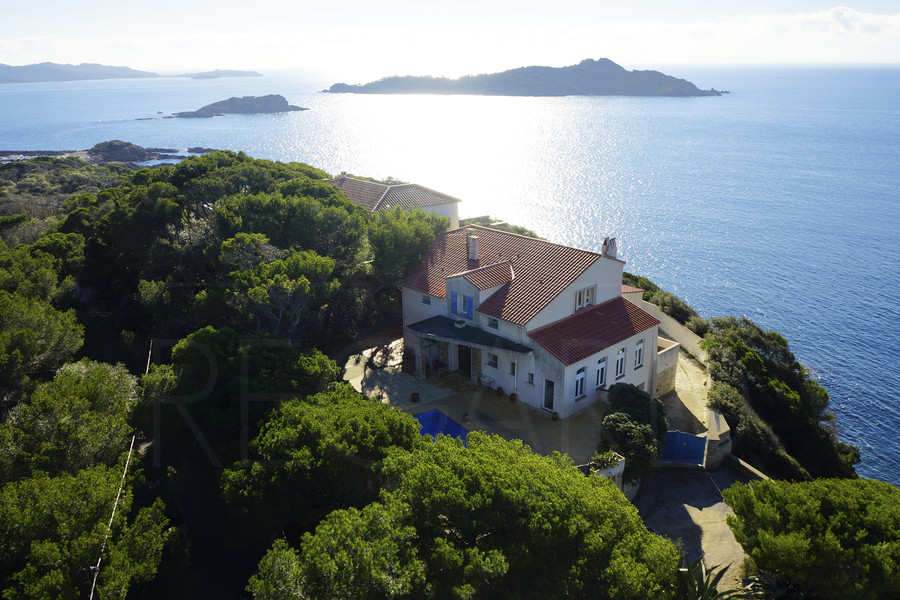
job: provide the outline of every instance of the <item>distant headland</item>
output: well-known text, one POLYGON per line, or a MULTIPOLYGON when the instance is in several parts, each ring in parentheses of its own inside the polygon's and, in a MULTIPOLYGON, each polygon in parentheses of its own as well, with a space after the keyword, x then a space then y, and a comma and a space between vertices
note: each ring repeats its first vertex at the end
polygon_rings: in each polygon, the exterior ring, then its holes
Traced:
POLYGON ((655 71, 630 71, 608 59, 603 58, 598 60, 587 59, 576 65, 558 68, 542 66, 524 67, 493 74, 470 75, 455 79, 425 76, 394 76, 361 85, 335 84, 323 92, 334 93, 381 94, 434 94, 531 96, 606 95, 683 97, 700 96, 718 96, 725 92, 714 90, 700 90, 691 82, 655 71))
POLYGON ((0 83, 21 83, 110 79, 127 79, 160 77, 155 73, 142 71, 120 66, 109 66, 92 63, 84 63, 76 65, 45 62, 36 64, 17 66, 0 64, 0 83))
POLYGON ((271 94, 264 96, 255 96, 233 97, 229 99, 213 103, 194 111, 173 113, 175 118, 206 118, 228 114, 244 114, 277 113, 309 110, 306 108, 290 105, 283 96, 271 94))
MULTIPOLYGON (((93 63, 83 63, 76 65, 46 62, 36 64, 17 66, 13 66, 0 63, 0 83, 24 83, 112 79, 157 78, 162 76, 156 73, 137 70, 121 66, 110 66, 93 63)), ((262 77, 260 73, 253 71, 221 70, 217 69, 212 71, 176 75, 172 77, 187 77, 198 80, 226 77, 262 77)))
POLYGON ((187 77, 195 80, 232 77, 262 77, 262 74, 255 71, 223 70, 215 69, 217 70, 195 73, 191 73, 176 75, 176 77, 187 77))

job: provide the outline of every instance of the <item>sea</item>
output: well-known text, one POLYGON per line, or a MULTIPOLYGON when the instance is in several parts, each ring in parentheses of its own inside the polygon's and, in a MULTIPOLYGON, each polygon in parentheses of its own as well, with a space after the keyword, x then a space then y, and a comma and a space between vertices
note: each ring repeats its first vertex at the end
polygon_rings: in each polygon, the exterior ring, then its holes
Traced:
POLYGON ((264 72, 262 77, 193 80, 182 77, 0 85, 0 150, 81 150, 110 139, 182 150, 195 146, 242 151, 257 158, 308 163, 329 172, 411 181, 462 199, 461 216, 487 215, 529 228, 553 241, 598 251, 604 236, 615 236, 627 270, 647 277, 695 307, 702 316, 743 315, 786 336, 796 356, 828 390, 840 438, 861 447, 860 475, 900 485, 900 134, 900 66, 683 66, 662 69, 706 89, 729 90, 723 96, 691 98, 338 95, 319 92, 342 77, 322 72, 264 72), (280 94, 308 111, 269 115, 235 115, 204 119, 163 118, 234 96, 280 94))

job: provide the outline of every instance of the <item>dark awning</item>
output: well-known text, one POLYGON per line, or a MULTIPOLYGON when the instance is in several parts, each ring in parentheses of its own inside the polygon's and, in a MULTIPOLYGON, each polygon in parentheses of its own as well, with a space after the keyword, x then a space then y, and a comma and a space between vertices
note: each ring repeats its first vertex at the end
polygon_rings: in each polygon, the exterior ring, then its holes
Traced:
POLYGON ((526 346, 473 326, 466 325, 465 327, 457 328, 454 320, 444 316, 436 316, 407 326, 411 330, 416 332, 428 339, 433 339, 441 341, 451 341, 467 345, 481 347, 487 349, 498 349, 523 354, 531 353, 532 349, 526 346))

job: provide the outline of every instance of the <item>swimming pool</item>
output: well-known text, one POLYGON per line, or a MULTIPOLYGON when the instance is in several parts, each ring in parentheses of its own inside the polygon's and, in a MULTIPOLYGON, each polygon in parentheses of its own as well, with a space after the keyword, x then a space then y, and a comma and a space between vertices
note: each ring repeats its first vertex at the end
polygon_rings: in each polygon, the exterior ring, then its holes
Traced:
POLYGON ((420 422, 420 431, 422 435, 429 435, 435 438, 438 434, 443 434, 462 439, 465 445, 466 436, 468 432, 465 428, 437 409, 433 409, 414 417, 420 422))

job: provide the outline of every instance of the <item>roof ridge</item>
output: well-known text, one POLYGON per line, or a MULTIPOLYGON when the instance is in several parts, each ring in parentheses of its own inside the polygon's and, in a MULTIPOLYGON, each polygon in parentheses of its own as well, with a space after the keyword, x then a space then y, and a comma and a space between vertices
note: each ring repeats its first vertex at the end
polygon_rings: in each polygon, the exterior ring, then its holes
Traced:
POLYGON ((518 237, 568 249, 595 255, 598 257, 602 257, 601 253, 569 245, 521 234, 509 232, 503 230, 475 224, 461 226, 455 230, 450 230, 446 233, 456 232, 460 230, 474 228, 490 231, 513 237, 518 237))

